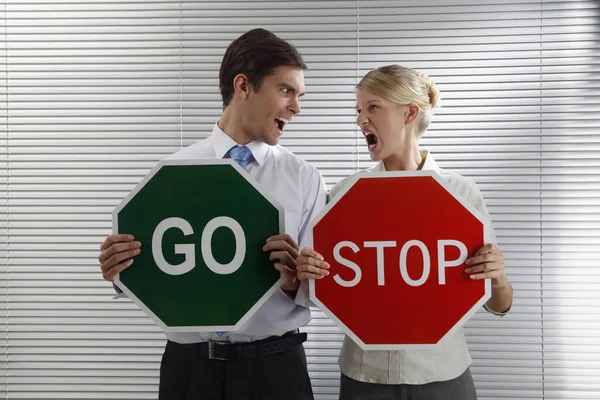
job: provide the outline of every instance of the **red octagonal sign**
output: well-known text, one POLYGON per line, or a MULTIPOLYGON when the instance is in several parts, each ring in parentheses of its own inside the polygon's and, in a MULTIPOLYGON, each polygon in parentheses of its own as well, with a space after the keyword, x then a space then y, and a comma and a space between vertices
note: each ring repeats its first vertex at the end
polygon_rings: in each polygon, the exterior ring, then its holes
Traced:
POLYGON ((434 172, 426 171, 404 172, 363 173, 354 176, 346 187, 325 209, 313 224, 312 236, 313 246, 331 265, 330 274, 322 280, 310 281, 310 298, 358 344, 365 350, 431 348, 457 331, 491 296, 490 279, 473 281, 465 271, 464 261, 490 240, 490 222, 434 172))

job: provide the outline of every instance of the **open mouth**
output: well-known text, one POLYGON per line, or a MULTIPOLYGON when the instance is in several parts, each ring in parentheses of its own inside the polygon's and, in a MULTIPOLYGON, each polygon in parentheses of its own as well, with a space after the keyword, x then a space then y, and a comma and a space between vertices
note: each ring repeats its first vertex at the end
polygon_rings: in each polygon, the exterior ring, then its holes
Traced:
POLYGON ((366 141, 368 146, 369 151, 372 151, 376 146, 378 142, 378 139, 376 135, 370 132, 366 131, 362 132, 365 136, 366 141))
POLYGON ((282 117, 278 117, 274 119, 275 124, 278 131, 283 132, 285 126, 289 121, 289 120, 282 117))

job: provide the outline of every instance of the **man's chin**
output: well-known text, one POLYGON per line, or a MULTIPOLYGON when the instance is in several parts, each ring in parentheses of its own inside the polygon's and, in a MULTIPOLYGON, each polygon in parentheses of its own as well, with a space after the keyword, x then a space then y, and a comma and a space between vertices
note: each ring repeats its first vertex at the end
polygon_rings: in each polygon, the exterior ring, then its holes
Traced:
POLYGON ((267 136, 263 138, 263 142, 268 145, 273 146, 278 145, 279 143, 279 137, 277 136, 267 136))

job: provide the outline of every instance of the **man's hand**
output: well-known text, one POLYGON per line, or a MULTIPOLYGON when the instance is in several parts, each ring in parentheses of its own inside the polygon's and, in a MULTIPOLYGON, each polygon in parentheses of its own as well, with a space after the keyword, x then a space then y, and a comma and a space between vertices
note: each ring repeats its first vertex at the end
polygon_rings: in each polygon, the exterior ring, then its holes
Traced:
POLYGON ((137 256, 142 251, 140 250, 141 242, 135 241, 133 235, 123 234, 114 234, 107 237, 107 238, 101 246, 98 258, 101 265, 102 277, 107 281, 113 282, 117 274, 132 265, 133 261, 133 257, 137 256))
POLYGON ((268 238, 262 250, 271 252, 270 256, 270 260, 275 261, 274 266, 281 274, 284 281, 281 287, 283 290, 294 291, 298 289, 299 283, 296 278, 296 274, 297 266, 296 259, 298 256, 299 247, 295 240, 288 234, 280 234, 268 238))

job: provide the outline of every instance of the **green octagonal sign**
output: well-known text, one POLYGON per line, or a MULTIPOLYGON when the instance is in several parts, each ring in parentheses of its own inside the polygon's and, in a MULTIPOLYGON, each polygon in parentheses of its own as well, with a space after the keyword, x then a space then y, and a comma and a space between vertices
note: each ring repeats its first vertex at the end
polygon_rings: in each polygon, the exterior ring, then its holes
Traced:
POLYGON ((113 232, 131 234, 142 244, 140 253, 130 267, 120 273, 114 282, 165 331, 179 332, 235 331, 240 328, 280 285, 280 273, 273 267, 268 254, 262 250, 267 238, 284 232, 284 209, 264 192, 252 178, 232 160, 165 160, 158 163, 142 181, 120 204, 113 212, 113 232))

